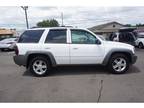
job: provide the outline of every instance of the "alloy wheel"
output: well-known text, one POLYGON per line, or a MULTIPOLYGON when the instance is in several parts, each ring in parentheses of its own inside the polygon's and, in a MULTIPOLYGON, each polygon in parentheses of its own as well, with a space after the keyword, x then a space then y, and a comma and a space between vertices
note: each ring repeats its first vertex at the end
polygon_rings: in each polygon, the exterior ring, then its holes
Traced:
POLYGON ((121 72, 125 70, 127 65, 126 60, 123 58, 117 58, 113 61, 112 65, 113 69, 117 72, 121 72))
POLYGON ((40 75, 44 74, 47 70, 47 66, 45 61, 41 60, 36 60, 33 64, 33 69, 36 74, 40 75))

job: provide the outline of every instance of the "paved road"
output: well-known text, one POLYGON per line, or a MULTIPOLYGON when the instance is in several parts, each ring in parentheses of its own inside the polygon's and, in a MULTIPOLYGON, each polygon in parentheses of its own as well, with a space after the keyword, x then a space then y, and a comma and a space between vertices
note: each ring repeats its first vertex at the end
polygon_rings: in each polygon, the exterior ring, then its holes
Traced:
POLYGON ((91 66, 67 67, 63 67, 55 68, 52 72, 50 76, 40 78, 36 77, 33 77, 30 73, 26 71, 24 67, 20 67, 14 64, 12 57, 13 53, 14 52, 0 52, 0 102, 144 102, 144 70, 143 72, 144 66, 144 49, 142 50, 137 50, 138 60, 136 64, 130 68, 129 72, 125 74, 121 75, 115 75, 108 73, 106 69, 103 67, 95 66, 91 66))

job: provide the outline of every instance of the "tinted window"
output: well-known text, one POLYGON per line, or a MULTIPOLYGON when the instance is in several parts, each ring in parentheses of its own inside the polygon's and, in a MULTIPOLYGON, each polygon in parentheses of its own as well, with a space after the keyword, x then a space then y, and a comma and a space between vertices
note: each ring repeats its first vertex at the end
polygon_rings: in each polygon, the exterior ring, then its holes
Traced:
POLYGON ((139 35, 138 38, 144 38, 144 35, 139 35))
POLYGON ((133 34, 132 36, 132 33, 127 32, 125 33, 120 33, 120 37, 118 38, 120 38, 120 42, 133 42, 135 39, 133 34))
POLYGON ((47 36, 45 43, 66 43, 66 30, 62 29, 64 30, 50 30, 47 36))
POLYGON ((45 30, 27 30, 29 31, 25 31, 20 37, 18 43, 38 43, 44 31, 45 30))
POLYGON ((144 38, 144 37, 138 37, 140 38, 144 38))
POLYGON ((125 40, 125 34, 124 33, 120 33, 119 36, 119 40, 120 42, 124 42, 125 40))
POLYGON ((115 37, 116 39, 117 35, 115 33, 111 33, 113 34, 110 34, 109 39, 111 41, 113 41, 115 37))
POLYGON ((77 44, 96 44, 96 40, 97 40, 95 36, 94 36, 90 33, 86 31, 82 30, 71 30, 72 39, 72 43, 77 44))

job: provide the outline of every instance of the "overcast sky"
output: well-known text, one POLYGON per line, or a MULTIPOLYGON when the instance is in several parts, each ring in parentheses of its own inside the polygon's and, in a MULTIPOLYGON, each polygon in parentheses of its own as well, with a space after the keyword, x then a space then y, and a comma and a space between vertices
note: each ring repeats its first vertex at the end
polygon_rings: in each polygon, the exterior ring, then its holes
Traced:
MULTIPOLYGON (((144 23, 144 7, 29 7, 28 12, 28 18, 30 27, 36 26, 36 23, 45 19, 56 19, 61 25, 61 14, 63 11, 64 21, 64 25, 67 25, 80 27, 87 28, 97 25, 102 24, 107 22, 116 21, 123 24, 131 24, 144 23)), ((24 12, 21 7, 0 7, 0 27, 9 28, 15 28, 19 30, 22 29, 26 29, 25 20, 24 12)))

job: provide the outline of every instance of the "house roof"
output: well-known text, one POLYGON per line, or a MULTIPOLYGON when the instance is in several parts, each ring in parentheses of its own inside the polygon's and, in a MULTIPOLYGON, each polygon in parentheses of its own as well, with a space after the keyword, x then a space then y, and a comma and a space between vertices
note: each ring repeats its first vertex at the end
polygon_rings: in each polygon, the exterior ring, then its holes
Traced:
POLYGON ((92 31, 95 33, 106 33, 117 32, 119 30, 115 29, 106 29, 102 30, 98 30, 92 31))
POLYGON ((107 26, 113 24, 117 24, 123 26, 124 26, 124 25, 114 21, 113 22, 109 22, 104 24, 98 25, 90 28, 88 29, 93 31, 102 29, 107 26))
POLYGON ((16 31, 15 30, 7 29, 0 29, 0 35, 11 35, 16 33, 16 31))

